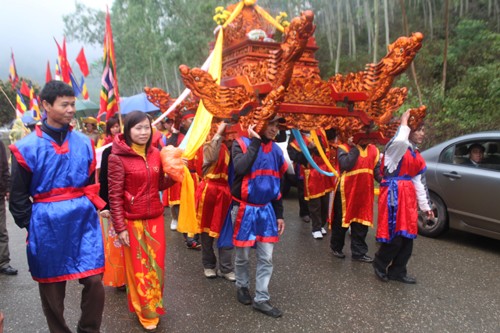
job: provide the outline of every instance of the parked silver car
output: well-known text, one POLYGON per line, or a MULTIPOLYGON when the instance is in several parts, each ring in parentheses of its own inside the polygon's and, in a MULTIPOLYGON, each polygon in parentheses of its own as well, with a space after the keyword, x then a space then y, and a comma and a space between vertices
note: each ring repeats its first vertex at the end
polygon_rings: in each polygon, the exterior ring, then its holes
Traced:
POLYGON ((500 131, 490 131, 466 135, 449 140, 422 152, 427 164, 426 178, 433 209, 436 217, 434 220, 426 220, 424 214, 420 215, 418 225, 420 234, 425 236, 436 237, 440 235, 449 228, 456 229, 500 240, 500 131), (479 163, 475 163, 472 159, 480 159, 479 163))

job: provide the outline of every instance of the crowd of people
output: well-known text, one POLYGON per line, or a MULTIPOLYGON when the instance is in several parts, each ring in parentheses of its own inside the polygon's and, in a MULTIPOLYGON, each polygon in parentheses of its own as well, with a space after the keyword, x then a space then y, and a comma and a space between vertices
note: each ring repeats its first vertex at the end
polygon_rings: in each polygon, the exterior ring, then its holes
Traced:
MULTIPOLYGON (((81 297, 81 313, 76 332, 99 332, 104 304, 104 285, 126 291, 130 311, 136 314, 144 331, 155 332, 164 311, 165 252, 166 248, 164 211, 168 206, 172 216, 169 229, 176 230, 179 224, 180 184, 164 171, 160 150, 167 145, 179 146, 196 113, 188 110, 183 112, 180 129, 176 129, 170 119, 160 122, 155 129, 151 117, 142 111, 133 111, 124 117, 122 132, 119 118, 113 117, 106 122, 105 135, 99 135, 97 120, 87 118, 85 134, 70 126, 75 113, 75 100, 72 88, 61 81, 49 81, 40 94, 46 117, 30 134, 9 146, 12 153, 11 176, 4 147, 0 145, 0 194, 9 200, 9 208, 16 224, 28 231, 27 246, 28 265, 33 279, 37 281, 43 310, 50 332, 71 332, 63 316, 66 281, 77 280, 84 286, 81 297), (96 168, 95 148, 113 143, 102 152, 100 169, 96 168)), ((331 225, 330 247, 335 258, 344 259, 345 234, 350 228, 352 260, 372 264, 376 276, 382 281, 393 280, 409 284, 416 283, 415 278, 407 274, 407 266, 417 229, 417 206, 432 219, 424 177, 425 163, 417 148, 424 138, 423 122, 409 126, 410 111, 403 113, 398 131, 382 153, 367 140, 339 142, 333 133, 319 129, 289 142, 287 150, 292 160, 303 196, 299 196, 300 216, 305 223, 311 222, 312 238, 320 240, 326 237, 329 221, 331 225), (367 230, 373 226, 374 182, 380 183, 376 239, 381 244, 374 258, 368 257, 367 230), (327 176, 313 164, 326 171, 332 164, 340 177, 327 176)), ((231 124, 221 122, 213 136, 200 148, 196 158, 185 162, 196 187, 195 204, 200 233, 183 235, 187 248, 201 251, 201 266, 205 277, 211 279, 220 276, 234 283, 237 301, 271 317, 282 317, 282 311, 270 302, 269 284, 273 270, 273 249, 285 229, 281 191, 282 179, 288 166, 282 150, 275 142, 284 119, 276 116, 260 132, 251 124, 244 135, 234 139, 226 134, 231 124), (250 249, 256 249, 255 293, 251 294, 250 249)), ((0 274, 18 274, 10 265, 4 200, 0 200, 0 274)))

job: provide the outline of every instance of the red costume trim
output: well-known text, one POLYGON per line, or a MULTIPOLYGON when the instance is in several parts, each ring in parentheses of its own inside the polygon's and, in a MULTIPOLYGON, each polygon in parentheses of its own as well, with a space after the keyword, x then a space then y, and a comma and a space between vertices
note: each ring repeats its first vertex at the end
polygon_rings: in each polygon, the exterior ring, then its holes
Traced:
POLYGON ((30 168, 22 155, 18 149, 14 144, 10 144, 12 145, 9 145, 9 149, 10 149, 12 153, 15 157, 19 165, 23 167, 26 170, 30 172, 32 172, 31 168, 30 168))
POLYGON ((50 283, 59 282, 63 281, 80 279, 99 274, 104 273, 104 267, 103 267, 95 269, 75 274, 69 274, 52 278, 39 278, 33 277, 33 281, 34 280, 40 283, 50 283))
POLYGON ((61 155, 67 154, 69 151, 69 142, 67 139, 60 147, 55 141, 51 141, 52 146, 54 149, 56 154, 61 155))
POLYGON ((100 184, 98 183, 81 188, 67 187, 69 188, 56 188, 51 190, 51 191, 34 195, 33 198, 34 203, 40 203, 57 202, 81 197, 86 196, 98 209, 102 209, 106 206, 106 202, 99 197, 100 184))

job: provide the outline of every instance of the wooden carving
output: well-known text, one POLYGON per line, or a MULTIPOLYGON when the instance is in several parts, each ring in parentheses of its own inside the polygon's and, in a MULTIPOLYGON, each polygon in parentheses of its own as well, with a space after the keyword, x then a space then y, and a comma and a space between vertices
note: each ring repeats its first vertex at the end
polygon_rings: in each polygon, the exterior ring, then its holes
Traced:
MULTIPOLYGON (((182 79, 193 95, 202 100, 207 110, 214 115, 214 123, 222 120, 238 122, 244 130, 251 124, 257 124, 256 130, 262 129, 276 114, 286 119, 286 127, 307 130, 335 128, 341 141, 352 136, 382 142, 387 141, 395 132, 399 123, 393 116, 407 98, 408 90, 404 87, 392 87, 395 77, 407 69, 422 45, 423 35, 418 32, 399 38, 388 47, 388 53, 377 64, 367 64, 364 71, 336 75, 326 80, 321 80, 318 63, 313 54, 318 49, 313 35, 315 30, 313 11, 305 11, 298 17, 294 18, 284 32, 281 44, 272 40, 273 28, 255 9, 253 5, 246 5, 236 19, 224 29, 224 41, 221 86, 208 73, 198 68, 190 68, 184 65, 179 66, 182 79), (266 37, 259 40, 249 40, 246 34, 255 29, 264 30, 266 37)), ((146 92, 151 101, 163 110, 170 103, 168 94, 151 90, 146 92)), ((422 114, 420 110, 415 116, 416 122, 422 114)), ((230 12, 236 6, 232 5, 227 8, 230 12)))
POLYGON ((194 95, 202 100, 206 109, 216 117, 224 119, 225 118, 230 119, 242 109, 251 104, 257 105, 257 98, 250 92, 246 91, 244 87, 229 88, 218 85, 209 73, 199 68, 190 68, 182 64, 179 68, 182 78, 187 88, 189 88, 194 95))
POLYGON ((161 89, 156 87, 151 88, 149 87, 145 87, 144 90, 149 101, 156 106, 160 108, 161 112, 163 113, 172 105, 175 100, 176 99, 171 98, 170 95, 161 89))

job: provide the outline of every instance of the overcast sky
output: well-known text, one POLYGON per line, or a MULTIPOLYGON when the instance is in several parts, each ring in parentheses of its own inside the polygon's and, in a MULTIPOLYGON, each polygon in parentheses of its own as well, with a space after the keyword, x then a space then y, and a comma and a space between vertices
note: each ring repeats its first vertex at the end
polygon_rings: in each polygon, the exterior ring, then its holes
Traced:
MULTIPOLYGON (((42 85, 45 81, 45 72, 48 59, 53 73, 54 66, 57 55, 57 47, 54 41, 54 37, 61 43, 63 38, 64 26, 62 15, 75 12, 75 0, 0 0, 0 78, 4 81, 8 79, 11 51, 12 47, 15 58, 18 75, 32 79, 42 85)), ((89 64, 102 57, 102 47, 93 47, 84 45, 80 42, 67 43, 67 51, 68 59, 72 64, 83 45, 85 49, 85 53, 89 64)), ((78 0, 83 4, 93 8, 105 10, 107 4, 110 8, 113 0, 78 0)))

